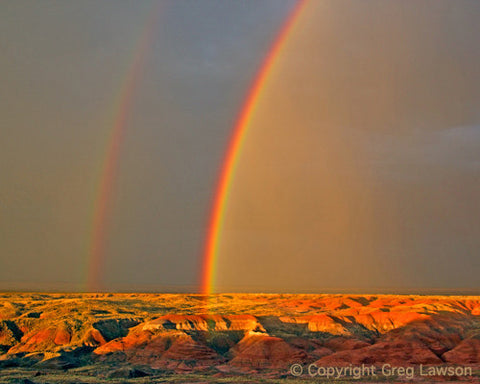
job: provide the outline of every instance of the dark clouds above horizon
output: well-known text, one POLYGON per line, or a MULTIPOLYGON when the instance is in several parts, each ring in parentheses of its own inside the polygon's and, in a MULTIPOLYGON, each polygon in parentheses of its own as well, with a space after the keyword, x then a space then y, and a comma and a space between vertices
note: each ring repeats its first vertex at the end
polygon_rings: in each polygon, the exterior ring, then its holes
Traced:
MULTIPOLYGON (((399 276, 380 278, 377 285, 390 281, 397 287, 477 288, 480 225, 477 217, 480 167, 480 22, 480 4, 471 0, 406 1, 401 5, 392 1, 321 0, 322 16, 313 13, 304 17, 314 27, 305 29, 287 62, 303 70, 285 70, 276 74, 279 94, 270 97, 283 103, 272 112, 279 119, 295 121, 294 113, 323 114, 317 126, 329 122, 332 130, 343 127, 342 136, 351 157, 358 155, 360 172, 375 180, 375 193, 391 200, 378 202, 379 212, 398 199, 399 211, 385 216, 405 228, 405 241, 383 246, 394 254, 401 249, 407 251, 396 260, 384 259, 386 270, 401 262, 409 266, 399 276), (439 274, 426 271, 434 257, 442 264, 439 274), (297 111, 295 101, 309 99, 313 107, 297 111), (446 273, 452 265, 470 266, 453 276, 446 273), (417 267, 418 275, 408 274, 417 267)), ((20 1, 0 4, 0 79, 0 280, 0 289, 56 289, 75 290, 84 288, 94 200, 118 96, 154 2, 108 1, 20 1)), ((155 36, 134 95, 123 141, 109 220, 104 285, 107 290, 197 290, 203 241, 217 175, 230 132, 253 77, 295 0, 230 1, 212 0, 162 1, 155 36)), ((325 136, 307 124, 303 127, 282 127, 276 140, 288 149, 291 144, 311 162, 305 169, 284 156, 266 156, 273 170, 310 174, 315 164, 315 142, 325 136), (304 137, 286 135, 293 130, 305 133, 304 137)), ((257 286, 254 275, 242 289, 282 289, 275 286, 257 286)), ((260 150, 268 153, 270 133, 260 150)), ((245 162, 255 166, 255 158, 245 162)), ((261 231, 252 235, 258 241, 261 231)), ((293 282, 286 289, 296 290, 293 282)))
POLYGON ((219 257, 218 285, 220 290, 242 290, 299 291, 412 292, 453 291, 478 289, 480 234, 479 206, 480 178, 479 160, 480 152, 480 48, 476 42, 480 34, 480 3, 469 1, 346 1, 324 0, 309 2, 266 90, 249 132, 233 187, 219 257))
MULTIPOLYGON (((84 289, 94 199, 117 99, 154 2, 108 1, 104 2, 16 1, 0 4, 0 44, 2 48, 0 106, 2 139, 0 143, 0 288, 55 289, 84 289)), ((136 87, 118 167, 118 175, 113 196, 114 208, 109 223, 104 285, 111 289, 155 289, 166 287, 196 289, 205 226, 218 169, 231 128, 255 72, 294 2, 287 0, 250 3, 230 1, 163 1, 146 63, 136 87)))

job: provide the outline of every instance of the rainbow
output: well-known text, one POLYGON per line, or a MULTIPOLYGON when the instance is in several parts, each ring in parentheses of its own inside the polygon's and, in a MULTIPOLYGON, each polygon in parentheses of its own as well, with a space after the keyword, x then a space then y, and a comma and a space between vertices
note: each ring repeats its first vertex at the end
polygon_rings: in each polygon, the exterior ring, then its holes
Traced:
POLYGON ((269 76, 273 69, 284 46, 308 0, 299 0, 284 23, 263 62, 247 94, 246 99, 235 124, 233 130, 220 171, 219 177, 211 211, 203 257, 201 276, 201 293, 206 294, 213 293, 216 276, 216 267, 219 251, 219 244, 225 217, 225 212, 235 172, 248 130, 263 90, 267 84, 269 76))
POLYGON ((156 2, 153 6, 145 26, 134 50, 133 57, 112 108, 110 128, 107 141, 105 158, 102 163, 100 178, 96 189, 89 249, 88 250, 87 291, 95 291, 101 289, 101 282, 105 260, 105 250, 108 218, 111 212, 112 194, 117 174, 118 163, 126 125, 132 109, 134 95, 141 77, 151 47, 158 18, 160 2, 156 2))

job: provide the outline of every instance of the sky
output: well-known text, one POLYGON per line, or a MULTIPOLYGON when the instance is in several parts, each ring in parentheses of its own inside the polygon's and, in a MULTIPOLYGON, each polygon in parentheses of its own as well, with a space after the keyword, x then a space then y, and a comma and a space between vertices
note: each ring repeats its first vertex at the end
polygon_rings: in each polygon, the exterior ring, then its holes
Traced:
MULTIPOLYGON (((270 292, 478 290, 480 227, 480 3, 473 0, 336 0, 308 1, 277 59, 258 102, 239 160, 227 206, 218 259, 217 290, 270 292)), ((227 143, 252 81, 296 1, 285 0, 233 1, 214 0, 146 1, 88 1, 76 2, 19 0, 0 4, 0 79, 0 290, 85 290, 96 201, 110 132, 118 114, 118 102, 153 11, 157 13, 144 60, 133 87, 110 197, 111 208, 104 224, 105 238, 101 289, 116 291, 198 291, 203 251, 213 196, 227 143)))

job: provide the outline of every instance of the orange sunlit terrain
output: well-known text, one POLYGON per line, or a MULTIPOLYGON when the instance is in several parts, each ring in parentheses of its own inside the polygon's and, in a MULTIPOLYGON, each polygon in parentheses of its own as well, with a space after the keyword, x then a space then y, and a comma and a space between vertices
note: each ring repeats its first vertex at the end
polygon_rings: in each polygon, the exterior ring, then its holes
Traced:
POLYGON ((402 366, 421 365, 467 365, 478 368, 480 361, 480 297, 466 296, 327 295, 225 294, 208 296, 183 294, 49 294, 5 293, 0 296, 0 366, 7 383, 17 372, 50 375, 67 372, 70 380, 81 380, 80 375, 108 382, 112 378, 146 377, 145 382, 161 382, 159 378, 170 374, 173 382, 181 377, 195 374, 211 377, 211 383, 226 377, 255 377, 275 380, 289 377, 288 367, 294 363, 308 364, 314 363, 320 366, 376 365, 389 364, 402 366))

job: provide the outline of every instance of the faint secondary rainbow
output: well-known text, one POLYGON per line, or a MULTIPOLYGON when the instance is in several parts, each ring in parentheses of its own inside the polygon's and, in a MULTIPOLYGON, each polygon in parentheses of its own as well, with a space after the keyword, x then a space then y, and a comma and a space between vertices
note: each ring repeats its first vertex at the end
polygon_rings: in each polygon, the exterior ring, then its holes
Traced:
POLYGON ((201 291, 205 294, 213 293, 216 276, 216 265, 218 257, 221 233, 223 228, 226 207, 239 158, 257 103, 265 87, 270 74, 288 38, 308 0, 298 0, 297 4, 289 14, 264 60, 249 90, 245 101, 234 127, 221 168, 211 212, 203 258, 201 281, 201 291))
POLYGON ((106 243, 108 218, 110 214, 112 201, 112 195, 117 174, 118 163, 126 125, 129 116, 131 112, 136 89, 140 80, 153 41, 155 28, 159 12, 160 0, 153 7, 140 37, 133 51, 133 57, 127 71, 122 84, 113 104, 111 115, 112 119, 109 125, 110 129, 107 140, 105 156, 102 164, 99 183, 96 191, 94 204, 91 234, 88 252, 87 290, 91 291, 100 290, 105 260, 105 247, 106 243))

